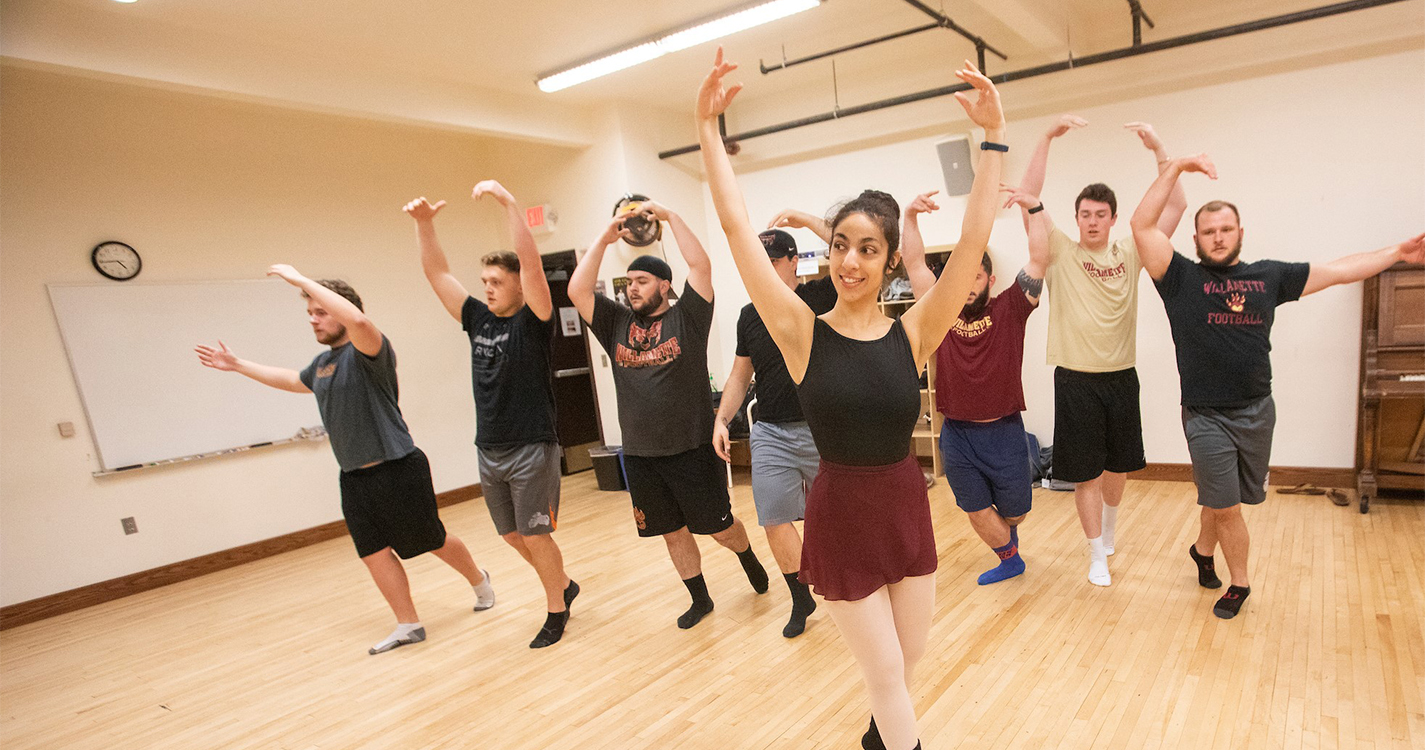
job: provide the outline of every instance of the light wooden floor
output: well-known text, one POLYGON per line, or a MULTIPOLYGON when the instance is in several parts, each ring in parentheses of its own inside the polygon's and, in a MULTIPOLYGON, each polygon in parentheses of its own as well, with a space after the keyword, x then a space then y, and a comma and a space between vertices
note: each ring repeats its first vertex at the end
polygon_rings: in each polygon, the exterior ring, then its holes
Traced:
MULTIPOLYGON (((789 594, 776 578, 768 596, 753 596, 732 553, 704 543, 705 569, 718 610, 692 631, 679 631, 672 622, 688 603, 660 542, 636 539, 625 493, 600 493, 587 473, 567 480, 559 537, 571 572, 584 587, 564 642, 542 652, 526 649, 544 614, 533 572, 497 539, 481 501, 449 507, 443 517, 492 572, 500 603, 492 611, 472 614, 470 589, 430 555, 410 564, 413 586, 430 641, 373 658, 364 650, 390 630, 390 616, 345 538, 0 634, 0 741, 7 750, 26 748, 711 748, 855 748, 869 714, 857 671, 823 610, 799 640, 781 638, 789 594)), ((943 478, 931 492, 941 555, 935 625, 914 689, 926 748, 1425 748, 1425 505, 1378 500, 1367 517, 1318 497, 1276 496, 1248 515, 1254 538, 1254 593, 1238 619, 1219 622, 1209 611, 1216 594, 1199 589, 1186 551, 1195 514, 1190 483, 1129 482, 1109 589, 1089 586, 1071 494, 1041 491, 1021 537, 1029 573, 1012 581, 981 589, 973 577, 993 561, 952 503, 943 478)), ((754 519, 748 487, 737 486, 734 508, 745 521, 754 519)), ((764 537, 754 528, 753 543, 771 569, 764 537)))

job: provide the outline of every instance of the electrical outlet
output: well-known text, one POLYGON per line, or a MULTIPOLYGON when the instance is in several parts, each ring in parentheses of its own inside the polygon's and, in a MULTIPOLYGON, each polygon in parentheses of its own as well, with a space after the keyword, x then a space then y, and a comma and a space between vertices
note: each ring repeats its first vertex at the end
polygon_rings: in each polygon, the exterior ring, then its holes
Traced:
POLYGON ((137 529, 136 522, 134 517, 121 518, 121 522, 125 535, 137 534, 137 529))

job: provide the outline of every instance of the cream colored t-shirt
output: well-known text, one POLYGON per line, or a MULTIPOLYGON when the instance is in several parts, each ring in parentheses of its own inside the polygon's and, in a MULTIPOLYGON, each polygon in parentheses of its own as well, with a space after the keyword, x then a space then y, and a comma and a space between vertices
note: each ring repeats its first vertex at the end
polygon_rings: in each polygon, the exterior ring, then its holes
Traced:
POLYGON ((1049 294, 1047 364, 1085 372, 1109 372, 1135 366, 1138 283, 1141 264, 1132 236, 1111 241, 1103 251, 1090 251, 1055 227, 1049 239, 1051 258, 1046 277, 1049 294))

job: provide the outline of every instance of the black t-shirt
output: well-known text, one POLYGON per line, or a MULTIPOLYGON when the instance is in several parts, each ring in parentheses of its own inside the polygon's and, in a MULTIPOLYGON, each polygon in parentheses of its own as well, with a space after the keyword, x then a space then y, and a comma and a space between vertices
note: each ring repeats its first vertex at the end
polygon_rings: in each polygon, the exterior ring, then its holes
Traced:
POLYGON ((640 315, 603 295, 597 295, 590 329, 612 360, 624 452, 630 455, 653 457, 675 455, 711 442, 714 416, 707 362, 707 345, 713 317, 713 303, 702 297, 686 283, 678 302, 659 318, 640 315))
MULTIPOLYGON (((781 353, 753 305, 749 303, 741 311, 736 328, 736 356, 750 357, 755 374, 757 399, 756 414, 758 421, 784 423, 805 421, 794 383, 791 379, 781 353)), ((797 285, 796 293, 818 317, 835 307, 837 293, 829 277, 797 285)))
POLYGON ((1276 306, 1300 298, 1310 272, 1310 264, 1266 260, 1238 264, 1225 268, 1206 267, 1175 252, 1166 273, 1154 283, 1165 305, 1175 345, 1184 407, 1241 407, 1271 394, 1270 332, 1276 306))
POLYGON ((495 316, 484 303, 469 296, 462 307, 462 325, 470 339, 473 392, 476 406, 476 446, 497 449, 544 442, 557 442, 550 367, 553 320, 543 321, 525 305, 509 317, 495 316))

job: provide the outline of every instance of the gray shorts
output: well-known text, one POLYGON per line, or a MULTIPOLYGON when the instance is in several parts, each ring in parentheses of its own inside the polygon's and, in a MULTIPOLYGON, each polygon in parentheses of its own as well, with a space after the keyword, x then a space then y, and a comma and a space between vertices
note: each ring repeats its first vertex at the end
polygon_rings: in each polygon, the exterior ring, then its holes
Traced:
POLYGON ((755 422, 750 429, 751 482, 760 526, 766 527, 802 520, 804 516, 806 492, 818 470, 819 455, 806 422, 777 423, 755 422))
POLYGON ((560 495, 560 447, 555 443, 535 443, 506 449, 478 449, 478 465, 484 498, 497 531, 501 536, 517 531, 523 536, 549 534, 556 529, 560 495))
POLYGON ((1270 452, 1276 416, 1273 397, 1267 396, 1245 407, 1223 408, 1183 407, 1182 417, 1198 493, 1198 504, 1209 508, 1226 509, 1241 503, 1252 505, 1265 501, 1270 452))

